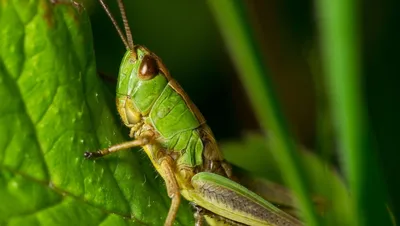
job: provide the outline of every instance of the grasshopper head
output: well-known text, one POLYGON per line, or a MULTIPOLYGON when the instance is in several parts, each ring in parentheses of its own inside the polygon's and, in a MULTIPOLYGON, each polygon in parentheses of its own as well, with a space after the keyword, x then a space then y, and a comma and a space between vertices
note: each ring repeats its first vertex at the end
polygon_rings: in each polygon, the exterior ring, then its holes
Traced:
POLYGON ((153 104, 168 82, 167 73, 168 73, 159 58, 143 46, 135 46, 133 50, 128 50, 124 56, 121 64, 118 78, 117 93, 117 108, 122 119, 127 126, 130 127, 139 122, 143 116, 148 114, 153 104))
POLYGON ((122 119, 125 125, 129 127, 133 127, 137 123, 141 121, 142 117, 148 114, 152 106, 165 87, 169 79, 169 74, 159 58, 144 47, 136 45, 134 45, 131 32, 129 27, 124 5, 122 0, 117 0, 125 30, 125 35, 119 26, 103 0, 99 0, 117 31, 127 50, 123 58, 118 76, 117 95, 117 108, 122 119))

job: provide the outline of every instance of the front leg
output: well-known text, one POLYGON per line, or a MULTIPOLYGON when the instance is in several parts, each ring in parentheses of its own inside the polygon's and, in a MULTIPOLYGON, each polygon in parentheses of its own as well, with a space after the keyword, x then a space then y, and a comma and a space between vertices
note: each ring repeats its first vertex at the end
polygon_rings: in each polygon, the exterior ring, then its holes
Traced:
POLYGON ((138 139, 126 142, 119 144, 114 145, 104 149, 94 152, 86 152, 84 153, 84 157, 87 159, 92 159, 102 157, 109 154, 120 151, 121 150, 125 150, 134 147, 143 146, 149 143, 149 138, 145 137, 143 137, 138 139))
POLYGON ((171 199, 171 203, 167 218, 166 218, 164 226, 172 226, 173 223, 176 217, 177 213, 180 203, 180 192, 178 184, 176 180, 174 171, 173 169, 174 163, 173 159, 169 156, 167 156, 160 159, 160 165, 162 173, 161 175, 163 178, 166 184, 168 195, 171 199))

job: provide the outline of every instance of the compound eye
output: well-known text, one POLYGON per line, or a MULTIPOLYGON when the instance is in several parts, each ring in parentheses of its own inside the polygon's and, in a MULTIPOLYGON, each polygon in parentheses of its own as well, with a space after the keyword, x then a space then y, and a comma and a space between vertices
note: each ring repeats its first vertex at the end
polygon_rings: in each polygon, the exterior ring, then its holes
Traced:
POLYGON ((146 55, 142 60, 139 70, 139 79, 144 80, 148 80, 153 78, 158 74, 159 70, 157 63, 155 58, 150 55, 146 55))

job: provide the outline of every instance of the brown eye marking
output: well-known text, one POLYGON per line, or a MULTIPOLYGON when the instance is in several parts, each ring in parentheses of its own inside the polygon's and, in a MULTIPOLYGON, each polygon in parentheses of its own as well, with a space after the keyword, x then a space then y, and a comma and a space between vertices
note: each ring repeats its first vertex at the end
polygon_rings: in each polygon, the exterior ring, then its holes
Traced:
POLYGON ((157 75, 159 71, 159 69, 155 58, 150 55, 146 55, 142 60, 139 70, 139 78, 143 80, 147 80, 151 79, 157 75))

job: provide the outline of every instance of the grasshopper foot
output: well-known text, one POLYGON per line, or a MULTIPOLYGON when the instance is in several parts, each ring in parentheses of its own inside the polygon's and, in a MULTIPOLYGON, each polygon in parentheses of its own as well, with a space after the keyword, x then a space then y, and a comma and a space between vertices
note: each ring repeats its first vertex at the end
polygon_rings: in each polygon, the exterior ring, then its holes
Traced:
POLYGON ((93 159, 98 158, 103 156, 104 155, 100 152, 85 152, 84 155, 85 158, 88 159, 93 159))

